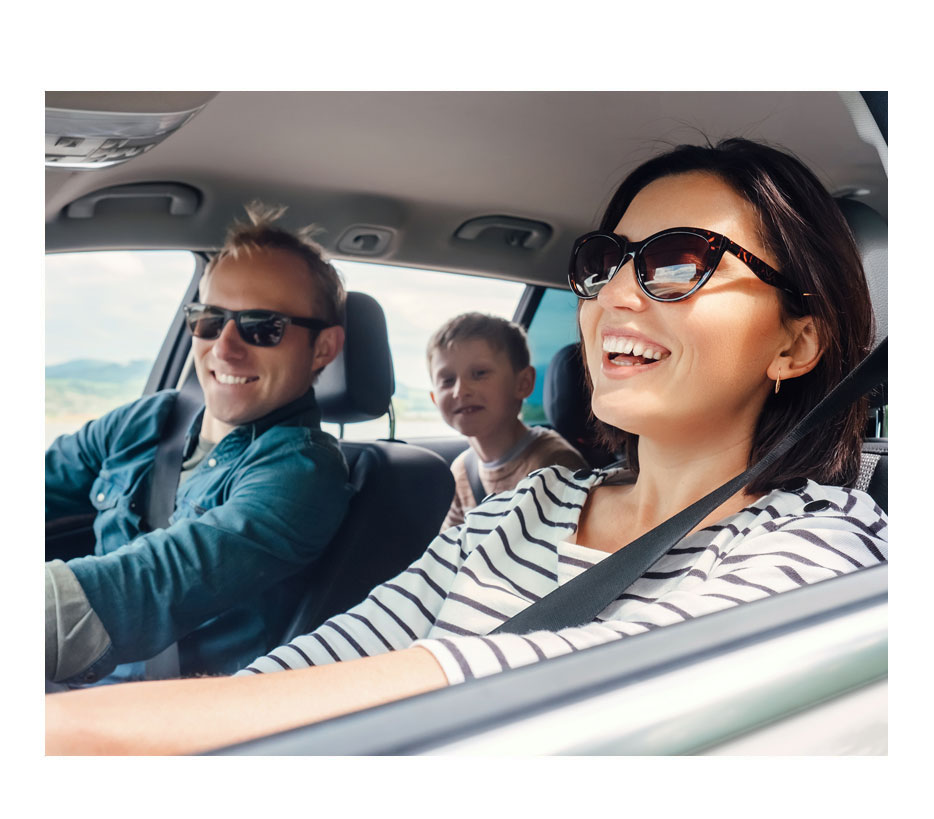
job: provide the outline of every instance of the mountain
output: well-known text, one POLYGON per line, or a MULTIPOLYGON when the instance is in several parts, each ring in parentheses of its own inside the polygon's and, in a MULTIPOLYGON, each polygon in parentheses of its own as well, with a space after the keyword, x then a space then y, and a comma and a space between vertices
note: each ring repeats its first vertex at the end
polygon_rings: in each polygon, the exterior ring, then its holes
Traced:
POLYGON ((136 359, 125 364, 95 359, 77 359, 58 364, 45 367, 45 373, 46 379, 62 379, 88 381, 99 383, 120 383, 141 379, 146 379, 152 367, 152 361, 144 359, 136 359))

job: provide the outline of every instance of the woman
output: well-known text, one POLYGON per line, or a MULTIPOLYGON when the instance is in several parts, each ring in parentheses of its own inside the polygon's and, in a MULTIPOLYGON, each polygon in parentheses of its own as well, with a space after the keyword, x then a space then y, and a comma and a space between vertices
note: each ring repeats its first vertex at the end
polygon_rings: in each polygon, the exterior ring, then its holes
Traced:
POLYGON ((683 147, 638 167, 617 190, 598 232, 577 240, 570 281, 582 299, 579 315, 583 352, 593 389, 593 409, 611 443, 627 442, 632 472, 614 468, 576 473, 555 466, 533 473, 512 492, 496 496, 468 514, 466 523, 439 536, 414 566, 372 592, 360 605, 251 664, 235 677, 133 684, 50 696, 48 700, 47 753, 181 753, 207 749, 296 726, 624 637, 839 575, 886 559, 886 517, 866 494, 845 488, 857 475, 863 407, 854 407, 712 513, 593 622, 555 632, 489 635, 503 621, 731 478, 764 453, 866 353, 871 339, 871 307, 857 251, 840 213, 814 176, 793 157, 740 139, 711 148, 683 147))

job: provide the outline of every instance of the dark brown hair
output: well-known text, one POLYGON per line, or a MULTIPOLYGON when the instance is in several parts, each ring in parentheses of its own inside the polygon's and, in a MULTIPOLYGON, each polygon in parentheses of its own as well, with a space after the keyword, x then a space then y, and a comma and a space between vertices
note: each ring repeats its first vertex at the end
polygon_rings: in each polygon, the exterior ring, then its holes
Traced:
MULTIPOLYGON (((822 357, 811 373, 783 381, 779 394, 770 394, 758 420, 750 456, 750 465, 761 458, 869 352, 873 336, 873 312, 859 251, 841 211, 817 177, 794 156, 761 143, 735 138, 706 146, 683 145, 646 162, 630 173, 615 193, 601 221, 600 230, 612 232, 639 191, 659 178, 690 172, 713 173, 753 206, 759 221, 760 239, 777 261, 777 269, 790 280, 799 292, 812 294, 802 301, 779 289, 783 320, 812 315, 823 347, 822 357)), ((851 406, 827 427, 812 432, 747 488, 749 492, 762 493, 778 487, 793 477, 806 477, 825 484, 849 486, 857 479, 867 404, 865 398, 851 406)), ((632 469, 638 471, 637 436, 595 420, 601 442, 615 452, 625 449, 632 469)))

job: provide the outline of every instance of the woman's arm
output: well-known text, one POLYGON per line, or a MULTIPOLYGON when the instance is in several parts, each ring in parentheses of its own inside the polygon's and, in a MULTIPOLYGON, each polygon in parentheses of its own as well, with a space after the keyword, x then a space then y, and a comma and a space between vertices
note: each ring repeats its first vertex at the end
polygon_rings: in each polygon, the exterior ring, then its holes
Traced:
POLYGON ((129 683, 46 696, 46 753, 50 755, 186 754, 202 752, 445 687, 448 682, 438 663, 427 650, 416 647, 372 657, 274 674, 129 683))

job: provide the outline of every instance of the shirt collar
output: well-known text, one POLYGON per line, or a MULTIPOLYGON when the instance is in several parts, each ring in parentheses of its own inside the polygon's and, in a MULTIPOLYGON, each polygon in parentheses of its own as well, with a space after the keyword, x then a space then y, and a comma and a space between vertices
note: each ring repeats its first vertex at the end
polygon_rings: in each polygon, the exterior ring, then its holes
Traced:
MULTIPOLYGON (((238 432, 254 439, 275 425, 292 426, 303 426, 316 429, 320 427, 321 413, 317 403, 313 386, 305 394, 290 402, 251 422, 235 427, 231 434, 238 432)), ((189 444, 185 451, 193 449, 193 443, 200 434, 205 409, 203 405, 192 422, 188 435, 189 444)))

